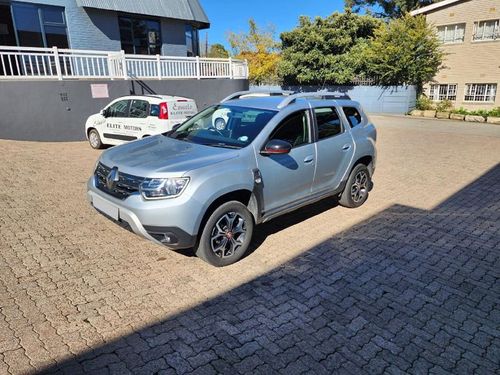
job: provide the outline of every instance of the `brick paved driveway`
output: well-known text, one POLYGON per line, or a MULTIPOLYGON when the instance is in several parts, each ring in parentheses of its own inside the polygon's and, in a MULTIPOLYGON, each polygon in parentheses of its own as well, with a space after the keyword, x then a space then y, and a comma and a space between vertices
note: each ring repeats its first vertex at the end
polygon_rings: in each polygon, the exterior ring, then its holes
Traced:
POLYGON ((379 157, 374 190, 365 207, 348 211, 327 200, 259 227, 252 254, 234 266, 218 270, 186 254, 171 252, 141 239, 94 212, 85 201, 85 182, 99 153, 84 143, 36 143, 0 141, 0 374, 48 372, 71 373, 223 373, 405 373, 498 373, 500 364, 500 127, 388 117, 373 117, 379 128, 379 157))

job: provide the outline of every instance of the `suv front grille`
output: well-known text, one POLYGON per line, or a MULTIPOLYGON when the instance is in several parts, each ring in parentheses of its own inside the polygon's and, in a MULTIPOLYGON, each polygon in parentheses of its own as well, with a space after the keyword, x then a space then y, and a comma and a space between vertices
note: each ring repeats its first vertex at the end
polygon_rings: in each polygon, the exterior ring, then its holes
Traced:
POLYGON ((144 180, 144 178, 123 173, 119 171, 119 179, 114 185, 113 189, 108 189, 106 181, 106 178, 111 170, 112 169, 99 162, 94 173, 96 186, 98 189, 104 192, 122 200, 135 193, 139 193, 139 188, 141 184, 144 180))

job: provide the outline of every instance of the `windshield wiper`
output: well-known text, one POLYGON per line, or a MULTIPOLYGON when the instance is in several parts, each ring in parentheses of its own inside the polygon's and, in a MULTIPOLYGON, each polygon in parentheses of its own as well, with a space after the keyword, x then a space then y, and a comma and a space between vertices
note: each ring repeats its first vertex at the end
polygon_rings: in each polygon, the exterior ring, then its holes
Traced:
POLYGON ((220 142, 216 142, 218 143, 202 143, 202 145, 214 147, 224 148, 237 149, 241 149, 241 147, 240 146, 232 145, 226 143, 220 142))

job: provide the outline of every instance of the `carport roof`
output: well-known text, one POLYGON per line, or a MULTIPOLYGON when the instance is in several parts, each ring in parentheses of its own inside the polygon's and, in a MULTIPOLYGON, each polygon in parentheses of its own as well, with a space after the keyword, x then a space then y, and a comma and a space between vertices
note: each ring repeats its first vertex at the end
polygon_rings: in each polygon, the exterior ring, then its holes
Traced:
POLYGON ((198 23, 202 28, 209 28, 209 20, 201 5, 198 0, 110 0, 76 0, 78 6, 85 7, 118 11, 137 14, 177 19, 191 21, 198 23))

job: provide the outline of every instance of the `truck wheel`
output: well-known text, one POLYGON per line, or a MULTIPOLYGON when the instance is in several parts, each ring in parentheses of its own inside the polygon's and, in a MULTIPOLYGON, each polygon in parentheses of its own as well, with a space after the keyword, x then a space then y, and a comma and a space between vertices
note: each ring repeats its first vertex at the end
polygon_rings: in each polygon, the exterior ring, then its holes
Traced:
POLYGON ((88 137, 89 142, 92 148, 96 149, 100 149, 104 146, 103 145, 98 132, 94 129, 93 129, 91 130, 90 131, 88 137))
POLYGON ((340 205, 349 208, 356 208, 364 204, 368 197, 371 184, 371 177, 368 168, 363 164, 358 164, 352 171, 339 201, 340 205))
POLYGON ((210 264, 217 267, 223 267, 235 263, 243 257, 249 247, 252 237, 254 226, 253 218, 246 206, 237 201, 230 201, 220 206, 211 214, 204 227, 197 247, 195 251, 196 255, 210 264))

